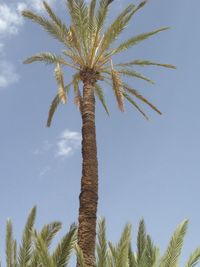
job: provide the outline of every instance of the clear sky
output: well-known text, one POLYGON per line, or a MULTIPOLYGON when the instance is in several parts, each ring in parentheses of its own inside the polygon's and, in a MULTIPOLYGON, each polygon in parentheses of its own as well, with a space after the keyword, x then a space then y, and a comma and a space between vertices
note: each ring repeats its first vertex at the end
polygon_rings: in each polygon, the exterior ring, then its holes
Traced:
MULTIPOLYGON (((108 237, 116 242, 126 221, 133 223, 133 237, 135 241, 139 219, 144 216, 148 231, 163 251, 175 227, 185 218, 190 218, 190 225, 183 252, 183 260, 200 242, 200 166, 199 162, 200 150, 200 124, 199 120, 200 108, 199 102, 200 96, 200 62, 199 58, 200 36, 199 26, 200 22, 200 1, 172 0, 150 0, 148 4, 136 15, 122 37, 130 37, 136 34, 153 30, 163 26, 170 26, 171 30, 159 34, 135 47, 114 60, 147 59, 177 65, 177 71, 152 67, 137 68, 156 81, 156 85, 152 86, 142 81, 133 80, 132 85, 140 91, 162 110, 163 116, 157 115, 147 107, 143 107, 150 117, 150 121, 145 121, 127 102, 125 114, 120 114, 111 91, 106 85, 105 92, 111 116, 107 117, 102 107, 97 102, 97 115, 96 119, 98 148, 100 192, 98 216, 105 216, 107 221, 108 237)), ((0 120, 1 126, 0 139, 0 256, 4 258, 5 223, 8 217, 13 219, 15 236, 19 238, 29 210, 36 204, 38 208, 37 221, 38 227, 53 220, 61 220, 65 228, 77 220, 81 170, 81 157, 80 142, 81 120, 72 98, 67 106, 59 106, 50 129, 45 127, 49 106, 57 90, 52 67, 39 64, 23 65, 22 61, 27 57, 41 51, 59 52, 62 47, 38 26, 20 17, 20 10, 26 6, 41 13, 40 0, 0 0, 0 120)), ((112 5, 108 25, 117 13, 131 1, 127 0, 115 0, 112 5)), ((50 1, 59 15, 69 23, 69 19, 62 1, 50 1)), ((65 81, 69 80, 71 71, 66 69, 65 81)))

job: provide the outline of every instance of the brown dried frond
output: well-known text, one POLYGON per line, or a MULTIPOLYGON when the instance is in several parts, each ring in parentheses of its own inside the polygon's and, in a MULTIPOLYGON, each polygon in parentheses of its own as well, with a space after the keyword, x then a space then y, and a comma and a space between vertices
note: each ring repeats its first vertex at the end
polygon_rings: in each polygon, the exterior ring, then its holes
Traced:
POLYGON ((65 104, 67 101, 67 99, 64 87, 64 82, 63 73, 59 63, 57 63, 57 65, 55 69, 55 75, 58 86, 58 94, 60 99, 63 104, 65 104))
POLYGON ((116 98, 119 108, 123 113, 124 111, 124 103, 123 88, 123 84, 120 78, 120 76, 118 72, 116 70, 112 69, 111 73, 112 77, 112 82, 113 88, 116 98))

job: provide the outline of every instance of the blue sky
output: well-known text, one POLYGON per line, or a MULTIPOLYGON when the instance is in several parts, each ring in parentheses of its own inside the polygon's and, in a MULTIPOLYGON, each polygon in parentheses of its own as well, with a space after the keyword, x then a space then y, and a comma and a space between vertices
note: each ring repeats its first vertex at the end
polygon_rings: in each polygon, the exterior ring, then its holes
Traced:
MULTIPOLYGON (((190 218, 190 225, 183 252, 183 261, 200 242, 199 188, 200 184, 199 166, 200 128, 199 118, 200 110, 199 73, 200 67, 199 58, 200 36, 199 31, 200 19, 199 14, 200 2, 196 0, 189 2, 185 0, 151 0, 136 16, 125 32, 122 38, 149 31, 164 26, 171 26, 170 30, 153 37, 114 59, 115 62, 130 59, 148 59, 176 65, 177 71, 152 67, 139 70, 156 81, 156 85, 152 86, 134 79, 132 85, 140 91, 162 110, 164 115, 160 116, 144 107, 151 120, 146 122, 127 102, 125 114, 120 114, 110 88, 105 86, 105 92, 111 115, 109 118, 97 102, 97 133, 99 168, 100 192, 98 215, 107 217, 108 237, 116 242, 126 221, 133 223, 133 241, 136 237, 136 230, 140 218, 144 216, 148 231, 163 251, 175 227, 185 218, 190 218)), ((1 124, 0 142, 0 256, 4 259, 4 250, 5 226, 7 218, 13 218, 15 236, 19 238, 29 210, 36 204, 38 208, 37 221, 38 227, 53 220, 61 220, 66 228, 77 219, 81 171, 81 157, 80 142, 81 120, 72 98, 67 106, 59 106, 50 129, 45 127, 49 105, 57 90, 52 67, 36 64, 28 66, 21 64, 25 58, 38 52, 44 51, 59 52, 62 47, 48 36, 42 29, 21 17, 20 12, 25 6, 42 14, 40 1, 24 0, 0 0, 0 120, 1 124)), ((107 25, 111 22, 115 14, 132 1, 124 0, 115 0, 107 25)), ((69 18, 65 11, 63 1, 49 1, 61 17, 69 23, 69 18)), ((69 80, 71 72, 67 69, 65 75, 65 81, 69 80)))

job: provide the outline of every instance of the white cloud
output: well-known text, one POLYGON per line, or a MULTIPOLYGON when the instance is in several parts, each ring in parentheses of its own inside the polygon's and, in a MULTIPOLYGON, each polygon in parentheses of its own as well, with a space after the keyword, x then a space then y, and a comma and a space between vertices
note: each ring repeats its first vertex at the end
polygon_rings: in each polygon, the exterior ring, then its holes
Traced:
POLYGON ((3 60, 1 61, 0 62, 0 88, 5 88, 14 83, 18 81, 19 80, 19 76, 15 71, 15 70, 14 66, 10 63, 4 60, 3 60))
POLYGON ((22 16, 21 16, 19 12, 15 12, 17 11, 13 8, 13 9, 6 4, 4 3, 0 4, 0 35, 5 36, 16 34, 17 34, 20 27, 22 26, 23 22, 22 16))
POLYGON ((39 177, 43 177, 44 176, 51 170, 50 166, 48 166, 44 167, 41 171, 40 170, 39 177))
POLYGON ((66 157, 70 155, 76 150, 80 147, 81 143, 81 134, 78 132, 69 131, 67 128, 61 135, 57 143, 57 148, 56 157, 66 157))

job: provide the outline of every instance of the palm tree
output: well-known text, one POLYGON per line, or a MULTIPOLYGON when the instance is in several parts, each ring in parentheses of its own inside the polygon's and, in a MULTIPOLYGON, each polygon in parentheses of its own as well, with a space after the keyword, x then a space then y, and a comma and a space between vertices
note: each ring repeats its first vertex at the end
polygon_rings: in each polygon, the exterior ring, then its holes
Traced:
POLYGON ((35 55, 27 59, 24 63, 42 62, 55 65, 55 75, 58 87, 58 92, 53 101, 50 107, 47 126, 50 126, 54 112, 60 103, 67 103, 69 90, 73 88, 75 97, 74 102, 79 107, 82 120, 82 155, 83 159, 79 213, 78 242, 83 252, 88 266, 95 266, 95 260, 96 219, 98 198, 98 168, 96 138, 95 119, 95 102, 96 98, 100 100, 107 114, 109 114, 101 84, 104 82, 112 87, 119 108, 123 113, 124 109, 124 99, 129 102, 148 120, 147 116, 136 102, 137 99, 145 103, 158 113, 161 114, 159 110, 137 91, 128 84, 122 81, 121 77, 124 76, 141 79, 153 84, 153 81, 133 69, 136 66, 147 66, 151 65, 171 68, 175 67, 171 65, 158 63, 147 60, 140 60, 136 59, 128 62, 113 64, 112 57, 130 48, 148 38, 160 32, 167 30, 168 28, 161 28, 132 37, 113 48, 113 44, 117 38, 123 31, 137 11, 141 9, 146 3, 146 0, 142 2, 137 6, 133 4, 128 5, 117 17, 109 27, 103 31, 109 7, 110 0, 99 0, 98 8, 95 0, 91 0, 89 5, 82 0, 67 0, 67 5, 71 19, 71 26, 66 26, 46 2, 43 2, 49 18, 44 17, 27 10, 23 11, 23 16, 42 26, 50 35, 58 40, 65 47, 61 55, 46 52, 35 55), (63 69, 68 67, 74 70, 71 81, 65 86, 63 75, 63 69), (80 90, 80 84, 84 86, 80 90))

